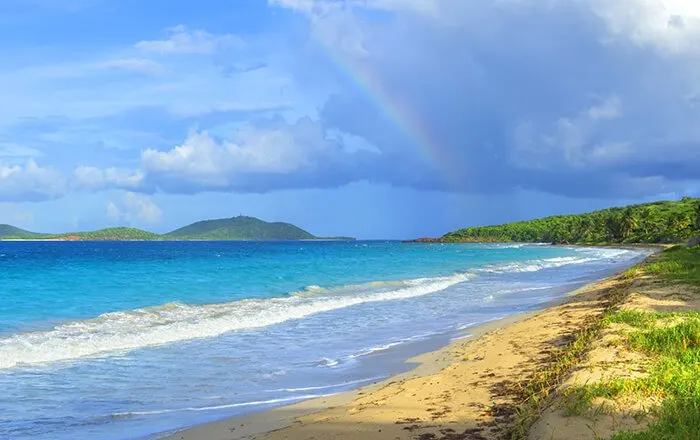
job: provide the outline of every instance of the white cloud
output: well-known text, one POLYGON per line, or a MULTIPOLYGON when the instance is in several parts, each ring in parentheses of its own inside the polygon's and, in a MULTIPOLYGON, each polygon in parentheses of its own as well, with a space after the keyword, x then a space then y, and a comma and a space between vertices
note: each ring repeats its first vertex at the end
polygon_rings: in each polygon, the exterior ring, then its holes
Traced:
MULTIPOLYGON (((162 191, 168 193, 194 193, 204 191, 226 191, 261 192, 290 188, 320 188, 345 184, 370 177, 377 170, 372 160, 382 155, 380 151, 355 142, 345 146, 347 138, 337 133, 330 135, 320 123, 305 117, 290 125, 281 117, 241 125, 233 134, 217 138, 206 131, 191 131, 182 144, 168 150, 142 149, 139 168, 134 170, 80 166, 74 170, 71 182, 74 189, 96 191, 108 189, 120 189, 142 193, 162 191)), ((109 210, 116 213, 110 205, 109 210)))
POLYGON ((115 221, 121 222, 122 221, 131 224, 141 222, 152 223, 156 223, 160 221, 162 216, 162 211, 148 196, 131 192, 127 192, 120 204, 110 201, 106 204, 106 213, 109 218, 115 221))
POLYGON ((36 201, 57 198, 63 196, 66 191, 66 180, 59 172, 52 168, 39 166, 33 159, 29 159, 25 165, 7 165, 0 162, 0 200, 5 201, 36 201))
MULTIPOLYGON (((0 119, 16 120, 18 116, 65 115, 67 120, 92 119, 91 136, 73 135, 74 143, 112 145, 115 136, 102 126, 101 116, 117 115, 115 124, 154 125, 165 142, 122 140, 118 160, 140 160, 134 171, 79 166, 69 180, 75 188, 183 192, 215 190, 252 191, 337 184, 364 178, 385 179, 393 184, 464 191, 498 191, 526 185, 557 193, 581 184, 567 175, 615 166, 624 174, 676 178, 679 167, 697 164, 700 125, 696 124, 698 95, 698 7, 694 2, 648 0, 571 2, 564 0, 269 0, 269 4, 301 11, 313 33, 309 44, 296 33, 306 27, 295 27, 290 41, 278 42, 268 35, 256 42, 248 40, 236 57, 218 56, 224 49, 240 47, 240 38, 181 27, 170 28, 162 39, 146 41, 63 68, 14 71, 5 78, 0 71, 0 94, 17 104, 0 110, 0 119), (222 124, 222 112, 251 112, 262 110, 285 110, 285 117, 307 114, 320 121, 304 130, 279 124, 248 125, 232 136, 232 127, 240 127, 239 114, 222 124), (151 58, 167 66, 169 75, 160 79, 96 73, 96 67, 152 73, 151 58), (228 61, 241 67, 261 60, 260 53, 271 54, 263 59, 265 67, 249 74, 222 75, 228 61), (349 153, 328 137, 332 133, 368 142, 369 146, 349 153), (193 132, 175 148, 171 135, 193 124, 209 130, 193 132), (458 170, 456 182, 442 186, 443 168, 458 170), (76 66, 89 68, 87 77, 75 80, 76 66), (199 125, 176 121, 177 117, 199 118, 199 125), (664 159, 661 168, 640 159, 664 159), (610 97, 591 102, 591 96, 610 97), (130 151, 142 153, 126 159, 130 151)), ((111 150, 94 161, 101 164, 117 154, 111 150)))
POLYGON ((156 76, 165 74, 166 70, 162 65, 152 60, 145 58, 123 58, 119 59, 115 59, 106 61, 98 64, 96 68, 108 70, 118 70, 139 73, 156 76))
POLYGON ((599 105, 595 105, 589 108, 586 113, 591 119, 613 119, 618 118, 621 114, 621 102, 619 98, 615 96, 612 96, 599 105))
POLYGON ((143 179, 143 174, 139 171, 132 171, 111 167, 113 168, 101 169, 96 167, 86 166, 78 166, 73 173, 73 186, 79 189, 98 190, 113 188, 130 189, 135 189, 141 186, 143 179))
POLYGON ((183 181, 198 182, 206 186, 217 187, 227 187, 243 175, 252 173, 285 174, 310 168, 318 161, 319 157, 332 152, 321 127, 309 121, 303 121, 292 129, 277 127, 270 129, 262 129, 247 125, 240 129, 234 139, 217 141, 206 132, 191 132, 183 143, 168 151, 145 150, 142 154, 142 167, 146 174, 164 174, 180 176, 183 181))
POLYGON ((435 15, 440 11, 439 0, 364 0, 365 7, 370 8, 391 11, 397 11, 406 10, 431 15, 435 15))
POLYGON ((191 54, 210 55, 215 53, 235 46, 241 44, 242 40, 235 36, 229 34, 223 35, 214 35, 202 30, 190 30, 183 25, 179 25, 166 30, 168 38, 163 40, 147 40, 136 43, 135 47, 145 52, 151 52, 161 54, 191 54))
POLYGON ((692 0, 627 0, 623 1, 597 0, 591 4, 597 14, 605 21, 609 30, 614 36, 627 38, 642 46, 650 46, 669 54, 700 53, 700 2, 692 0))

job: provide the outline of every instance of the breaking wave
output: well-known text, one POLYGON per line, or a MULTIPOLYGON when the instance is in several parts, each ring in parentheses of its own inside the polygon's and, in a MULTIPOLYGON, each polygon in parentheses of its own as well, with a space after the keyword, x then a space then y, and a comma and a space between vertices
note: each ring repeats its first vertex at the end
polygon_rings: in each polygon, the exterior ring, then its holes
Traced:
POLYGON ((624 250, 582 250, 581 256, 553 258, 487 266, 449 276, 395 281, 382 281, 331 288, 309 286, 286 297, 267 299, 249 299, 220 304, 194 305, 171 303, 155 307, 107 313, 92 319, 71 322, 56 326, 50 330, 16 334, 0 339, 0 369, 63 361, 121 353, 136 349, 198 339, 215 337, 229 332, 270 326, 290 320, 302 319, 308 316, 366 303, 406 299, 435 293, 473 278, 481 273, 532 272, 544 269, 621 257, 629 253, 624 250))
POLYGON ((43 363, 71 360, 190 340, 215 337, 233 331, 264 327, 295 319, 300 319, 315 314, 344 308, 365 303, 405 299, 434 293, 473 278, 473 274, 463 273, 445 277, 425 278, 403 281, 395 285, 389 284, 378 289, 371 289, 373 283, 345 288, 316 292, 312 295, 293 295, 289 297, 268 299, 250 299, 220 304, 194 305, 171 303, 156 307, 108 313, 92 319, 67 323, 46 331, 18 334, 0 340, 0 369, 43 363))

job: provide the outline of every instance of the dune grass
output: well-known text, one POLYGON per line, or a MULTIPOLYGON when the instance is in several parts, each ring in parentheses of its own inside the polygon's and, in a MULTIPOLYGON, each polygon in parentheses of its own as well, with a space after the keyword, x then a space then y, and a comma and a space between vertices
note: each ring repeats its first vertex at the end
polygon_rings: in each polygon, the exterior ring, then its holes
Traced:
POLYGON ((653 363, 647 376, 631 379, 617 379, 574 388, 567 392, 567 414, 581 414, 591 409, 593 400, 598 397, 613 399, 622 396, 629 396, 641 398, 654 397, 661 398, 664 402, 650 413, 654 420, 644 432, 621 432, 614 435, 610 440, 685 439, 700 438, 700 312, 678 313, 648 313, 629 311, 610 314, 604 320, 609 323, 624 323, 636 328, 625 337, 626 343, 631 349, 643 352, 650 356, 653 363))
POLYGON ((612 399, 622 396, 655 397, 652 401, 663 402, 650 413, 641 411, 632 415, 636 417, 652 416, 647 430, 643 432, 618 432, 610 440, 700 439, 700 312, 666 313, 650 313, 618 309, 628 296, 629 286, 647 274, 667 283, 679 283, 700 287, 700 245, 690 248, 678 246, 668 249, 651 260, 636 266, 619 275, 620 284, 609 295, 604 313, 598 317, 592 317, 585 327, 574 333, 571 343, 554 353, 550 363, 521 384, 521 401, 516 408, 514 422, 504 433, 504 438, 517 439, 527 438, 529 429, 545 408, 552 394, 576 365, 580 363, 602 330, 612 324, 625 324, 631 327, 621 343, 630 349, 647 353, 652 361, 648 375, 633 379, 619 379, 568 389, 565 393, 565 414, 576 415, 591 411, 600 412, 614 411, 612 405, 592 408, 594 399, 600 397, 612 399))
MULTIPOLYGON (((606 312, 601 325, 624 324, 632 328, 624 335, 624 343, 631 349, 647 354, 652 362, 647 375, 630 379, 616 379, 568 389, 565 396, 565 410, 568 415, 581 414, 590 411, 605 412, 609 409, 604 405, 593 409, 593 401, 597 398, 614 399, 624 396, 643 399, 654 398, 662 403, 650 411, 651 421, 647 429, 642 432, 623 431, 613 435, 610 440, 649 440, 664 439, 671 440, 700 439, 700 311, 677 313, 651 313, 631 310, 606 312)), ((664 251, 653 262, 630 269, 623 277, 633 278, 641 272, 667 281, 700 287, 700 246, 691 247, 675 246, 664 251)))
POLYGON ((674 246, 661 253, 657 261, 651 263, 645 267, 645 272, 663 279, 700 286, 700 246, 695 246, 690 248, 681 246, 674 246))
POLYGON ((540 415, 544 404, 551 394, 575 365, 579 363, 602 327, 602 321, 598 320, 576 334, 573 341, 553 355, 555 361, 547 367, 535 373, 529 382, 522 390, 523 401, 516 409, 514 425, 505 433, 504 438, 517 439, 527 438, 527 432, 534 422, 540 415))
MULTIPOLYGON (((551 357, 552 361, 546 366, 540 369, 520 387, 521 402, 515 409, 514 423, 504 433, 503 438, 510 439, 520 439, 527 438, 527 434, 532 425, 541 414, 552 394, 574 367, 581 362, 593 342, 607 323, 603 318, 599 317, 590 320, 585 327, 574 333, 572 340, 569 344, 555 351, 551 357)), ((635 279, 629 274, 621 274, 620 280, 623 282, 618 286, 612 289, 607 299, 606 310, 602 316, 606 316, 613 312, 620 303, 626 298, 628 285, 635 279)))

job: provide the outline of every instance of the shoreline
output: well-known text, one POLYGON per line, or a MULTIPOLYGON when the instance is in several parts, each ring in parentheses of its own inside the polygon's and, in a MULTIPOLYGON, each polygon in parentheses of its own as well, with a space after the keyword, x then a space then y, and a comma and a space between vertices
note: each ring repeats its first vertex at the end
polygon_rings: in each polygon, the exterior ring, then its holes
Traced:
MULTIPOLYGON (((414 438, 437 439, 446 432, 454 432, 455 421, 450 421, 436 431, 437 424, 433 422, 424 424, 427 430, 424 437, 417 437, 423 417, 395 417, 392 423, 379 422, 372 417, 356 421, 355 412, 361 403, 386 394, 387 390, 409 382, 425 380, 442 376, 462 363, 472 364, 470 374, 475 375, 485 374, 491 378, 496 378, 484 356, 468 360, 475 352, 495 344, 497 351, 510 345, 515 345, 513 339, 503 334, 522 332, 522 327, 540 327, 533 321, 545 314, 561 315, 560 308, 575 305, 592 295, 590 309, 600 312, 604 309, 599 303, 619 280, 622 270, 618 270, 601 279, 589 282, 541 305, 538 309, 475 325, 462 331, 463 336, 455 337, 446 345, 436 350, 423 353, 405 360, 405 364, 415 364, 414 368, 356 389, 238 416, 194 426, 173 432, 163 433, 155 437, 160 440, 227 440, 260 438, 267 439, 291 439, 330 438, 347 439, 360 438, 364 440, 387 438, 409 439, 414 438), (337 413, 346 413, 351 429, 330 429, 323 421, 339 418, 337 413), (358 428, 356 422, 373 427, 369 430, 358 428)), ((461 402, 462 406, 485 407, 482 395, 480 400, 467 398, 468 402, 461 402)), ((377 411, 392 414, 397 412, 389 408, 380 409, 385 404, 375 400, 371 405, 377 411)), ((489 392, 488 387, 498 387, 497 381, 491 380, 481 391, 489 392)), ((660 251, 658 247, 646 246, 651 255, 660 251)), ((498 424, 499 414, 493 414, 489 423, 498 424)), ((405 413, 420 413, 420 404, 405 413)), ((424 412, 429 412, 434 405, 422 405, 424 412)), ((484 439, 480 435, 471 437, 443 437, 484 439)), ((504 353, 493 353, 497 359, 503 357, 504 353)), ((446 414, 434 413, 441 416, 454 411, 443 408, 446 414)), ((457 380, 466 378, 461 375, 451 377, 457 380)), ((473 429, 484 430, 471 426, 465 430, 473 429)), ((422 390, 430 394, 430 387, 422 390)), ((441 417, 431 417, 434 422, 441 417)), ((564 322, 562 328, 567 327, 568 322, 564 322)), ((513 356, 504 356, 512 360, 513 356)))
POLYGON ((533 317, 542 311, 566 300, 569 293, 564 297, 547 302, 541 310, 525 312, 479 324, 461 331, 465 335, 455 338, 443 347, 404 360, 404 364, 415 364, 415 367, 405 372, 391 375, 386 378, 355 389, 313 398, 296 403, 253 412, 245 415, 229 417, 222 420, 200 424, 173 432, 163 433, 152 438, 159 440, 232 440, 254 438, 259 435, 268 433, 293 425, 296 418, 350 403, 360 395, 369 393, 400 380, 422 377, 437 373, 451 364, 450 353, 454 347, 474 341, 492 332, 533 317))

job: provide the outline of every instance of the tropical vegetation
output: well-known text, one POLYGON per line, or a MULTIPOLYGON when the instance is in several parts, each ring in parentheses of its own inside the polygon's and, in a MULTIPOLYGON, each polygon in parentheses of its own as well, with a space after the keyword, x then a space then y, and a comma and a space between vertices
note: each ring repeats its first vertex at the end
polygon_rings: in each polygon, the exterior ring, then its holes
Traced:
POLYGON ((679 201, 663 201, 605 209, 589 213, 574 215, 562 215, 492 226, 470 227, 446 234, 438 241, 451 242, 539 242, 569 244, 610 244, 633 243, 677 243, 700 234, 700 199, 685 197, 679 201))

